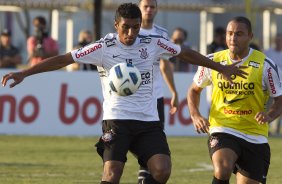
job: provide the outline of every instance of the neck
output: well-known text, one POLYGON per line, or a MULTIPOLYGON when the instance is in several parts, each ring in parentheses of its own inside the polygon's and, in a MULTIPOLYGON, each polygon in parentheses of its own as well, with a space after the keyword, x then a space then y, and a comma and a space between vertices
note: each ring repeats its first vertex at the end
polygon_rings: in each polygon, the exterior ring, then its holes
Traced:
POLYGON ((235 53, 229 52, 229 55, 232 60, 237 60, 238 61, 243 59, 247 56, 248 56, 250 49, 249 47, 248 49, 246 49, 241 53, 235 53))
POLYGON ((149 20, 143 20, 141 26, 141 28, 146 29, 151 29, 153 26, 153 21, 149 20))

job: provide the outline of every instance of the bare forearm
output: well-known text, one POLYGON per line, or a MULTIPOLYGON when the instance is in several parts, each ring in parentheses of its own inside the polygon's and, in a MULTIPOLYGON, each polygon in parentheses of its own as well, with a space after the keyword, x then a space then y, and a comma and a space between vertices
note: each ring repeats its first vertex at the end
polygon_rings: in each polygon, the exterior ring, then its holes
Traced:
POLYGON ((169 89, 173 94, 177 95, 176 87, 175 87, 173 74, 172 70, 169 65, 169 61, 164 61, 166 60, 161 59, 160 64, 160 68, 164 79, 169 88, 169 89))
POLYGON ((189 111, 192 118, 195 116, 200 116, 199 106, 200 102, 200 93, 196 92, 193 88, 190 88, 187 95, 187 102, 189 111))
POLYGON ((271 122, 281 115, 282 113, 282 107, 281 109, 282 103, 282 96, 280 96, 275 98, 274 99, 274 103, 270 108, 268 112, 267 111, 268 116, 272 118, 272 121, 269 122, 271 122))
POLYGON ((73 63, 74 62, 72 59, 70 54, 65 54, 67 55, 61 55, 52 57, 44 60, 38 64, 35 65, 23 71, 23 73, 25 77, 35 74, 40 73, 57 70, 62 68, 68 65, 73 63))
POLYGON ((206 57, 195 51, 189 48, 182 48, 182 50, 180 54, 176 57, 179 57, 181 61, 196 65, 198 65, 202 66, 216 70, 220 72, 222 72, 224 67, 220 64, 212 61, 206 57))

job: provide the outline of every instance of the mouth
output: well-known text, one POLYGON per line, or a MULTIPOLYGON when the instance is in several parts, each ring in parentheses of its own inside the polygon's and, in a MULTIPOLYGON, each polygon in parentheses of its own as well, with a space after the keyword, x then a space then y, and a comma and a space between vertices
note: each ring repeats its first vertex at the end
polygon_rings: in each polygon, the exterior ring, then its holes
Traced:
POLYGON ((130 37, 125 39, 131 41, 135 39, 130 37))

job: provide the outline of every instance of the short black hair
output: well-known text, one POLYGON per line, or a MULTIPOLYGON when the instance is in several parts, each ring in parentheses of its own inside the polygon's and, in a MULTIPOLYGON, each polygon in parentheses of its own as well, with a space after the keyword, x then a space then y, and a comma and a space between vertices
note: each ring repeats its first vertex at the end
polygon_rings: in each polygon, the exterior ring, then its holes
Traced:
POLYGON ((139 18, 141 22, 142 20, 142 15, 140 10, 137 4, 131 3, 124 3, 120 5, 116 11, 115 17, 115 21, 118 22, 120 20, 121 16, 122 18, 135 19, 139 18))
POLYGON ((42 16, 38 16, 33 19, 33 23, 36 21, 38 21, 39 24, 46 26, 47 23, 45 18, 42 16))
POLYGON ((248 32, 248 33, 252 33, 252 27, 251 22, 248 18, 241 16, 237 16, 239 17, 233 17, 235 18, 231 19, 230 23, 232 21, 234 21, 238 23, 242 23, 246 25, 248 32))
POLYGON ((181 27, 177 27, 173 30, 175 31, 179 31, 183 33, 185 41, 187 39, 188 35, 187 31, 181 27))
POLYGON ((226 34, 226 30, 222 27, 216 27, 214 31, 215 35, 225 35, 226 34))

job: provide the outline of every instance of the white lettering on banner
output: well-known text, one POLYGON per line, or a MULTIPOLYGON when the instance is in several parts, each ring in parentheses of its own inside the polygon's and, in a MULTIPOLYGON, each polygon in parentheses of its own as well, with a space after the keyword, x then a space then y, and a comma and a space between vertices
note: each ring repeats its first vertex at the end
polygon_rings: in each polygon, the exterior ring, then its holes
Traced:
MULTIPOLYGON (((9 134, 47 135, 78 135, 76 136, 92 135, 101 136, 102 103, 103 99, 98 72, 73 72, 73 73, 54 71, 51 75, 47 73, 33 77, 28 78, 24 83, 12 89, 8 88, 1 88, 0 93, 0 133, 9 134), (44 85, 52 80, 52 90, 50 91, 48 86, 44 85)), ((193 79, 193 74, 182 74, 176 73, 175 76, 176 87, 179 95, 179 104, 178 111, 173 115, 169 114, 170 104, 170 93, 167 87, 164 88, 164 98, 166 120, 165 131, 168 136, 187 135, 197 135, 194 130, 187 106, 186 97, 187 90, 193 79)), ((207 111, 207 104, 205 100, 201 100, 200 111, 205 115, 207 111)), ((10 71, 0 69, 1 76, 10 71)), ((204 89, 202 97, 205 97, 205 91, 204 89)))

